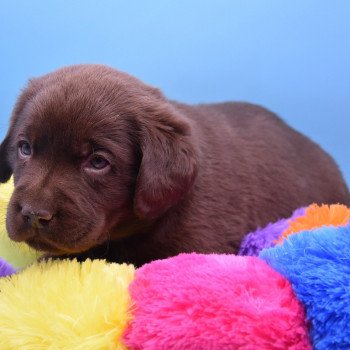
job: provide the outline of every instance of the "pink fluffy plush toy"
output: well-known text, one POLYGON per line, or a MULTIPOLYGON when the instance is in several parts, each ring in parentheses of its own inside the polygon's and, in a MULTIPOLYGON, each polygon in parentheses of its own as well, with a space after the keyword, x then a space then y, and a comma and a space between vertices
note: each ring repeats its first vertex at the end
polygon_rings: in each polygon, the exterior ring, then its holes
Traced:
POLYGON ((256 257, 237 257, 230 255, 204 255, 190 254, 148 264, 136 272, 136 277, 130 288, 131 296, 135 303, 135 318, 125 334, 125 342, 132 349, 185 349, 189 350, 210 349, 251 349, 311 349, 304 309, 296 297, 289 282, 264 261, 256 257))

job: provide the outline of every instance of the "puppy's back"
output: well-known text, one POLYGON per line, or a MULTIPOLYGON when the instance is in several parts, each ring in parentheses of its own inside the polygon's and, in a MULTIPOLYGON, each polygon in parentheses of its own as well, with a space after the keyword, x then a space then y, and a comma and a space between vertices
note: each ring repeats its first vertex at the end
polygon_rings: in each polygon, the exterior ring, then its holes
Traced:
POLYGON ((233 214, 247 218, 241 222, 248 222, 250 227, 244 228, 245 232, 291 214, 296 208, 313 203, 342 203, 350 206, 350 195, 340 171, 333 159, 315 143, 290 127, 274 114, 264 108, 254 105, 242 103, 223 103, 221 104, 202 105, 191 107, 178 105, 193 122, 195 133, 200 145, 201 164, 197 183, 197 187, 205 187, 206 198, 221 198, 217 205, 225 212, 229 206, 237 212, 233 214), (227 197, 226 203, 220 204, 227 197))

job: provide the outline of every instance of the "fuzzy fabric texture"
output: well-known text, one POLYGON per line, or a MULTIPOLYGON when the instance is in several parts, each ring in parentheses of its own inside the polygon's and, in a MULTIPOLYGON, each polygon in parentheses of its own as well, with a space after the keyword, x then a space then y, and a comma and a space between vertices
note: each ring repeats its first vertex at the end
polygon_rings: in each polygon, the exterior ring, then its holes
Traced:
POLYGON ((293 214, 290 218, 286 219, 282 219, 274 223, 269 224, 263 228, 259 228, 255 231, 248 234, 242 242, 240 250, 238 255, 258 256, 261 250, 265 248, 269 248, 274 246, 277 240, 280 236, 289 226, 292 221, 299 217, 303 216, 305 213, 305 208, 300 208, 295 210, 293 214))
POLYGON ((4 277, 12 274, 16 272, 16 269, 10 264, 6 261, 4 259, 0 258, 0 277, 4 277))
POLYGON ((345 226, 349 223, 350 219, 350 208, 348 208, 344 205, 335 204, 331 205, 321 205, 313 204, 306 208, 305 214, 292 220, 289 225, 284 231, 278 239, 279 244, 291 234, 300 232, 306 230, 310 230, 324 226, 345 226))
POLYGON ((324 227, 310 231, 304 231, 300 233, 291 235, 282 244, 270 249, 263 250, 260 255, 270 266, 280 272, 291 282, 299 300, 303 303, 306 309, 307 318, 311 323, 310 336, 315 350, 342 350, 350 348, 350 307, 349 303, 350 297, 350 225, 343 227, 324 227))
POLYGON ((128 292, 128 287, 134 276, 134 268, 130 265, 107 264, 103 261, 87 261, 81 264, 75 261, 48 262, 34 265, 13 276, 0 279, 0 350, 7 350, 31 349, 40 350, 120 350, 127 349, 121 340, 122 333, 131 318, 129 310, 131 306, 130 296, 128 292))
POLYGON ((0 257, 4 259, 7 263, 11 264, 14 268, 23 268, 29 265, 38 259, 42 254, 34 250, 24 243, 17 243, 11 240, 8 236, 5 224, 6 214, 8 203, 12 194, 14 186, 13 183, 13 179, 4 184, 0 184, 0 257))
POLYGON ((239 257, 231 255, 216 255, 182 254, 176 257, 151 263, 137 270, 135 280, 129 287, 135 306, 134 318, 124 336, 126 344, 132 349, 165 350, 237 349, 246 350, 257 349, 261 350, 282 349, 304 350, 311 349, 308 339, 308 335, 303 308, 295 297, 289 282, 260 259, 253 257, 239 257))

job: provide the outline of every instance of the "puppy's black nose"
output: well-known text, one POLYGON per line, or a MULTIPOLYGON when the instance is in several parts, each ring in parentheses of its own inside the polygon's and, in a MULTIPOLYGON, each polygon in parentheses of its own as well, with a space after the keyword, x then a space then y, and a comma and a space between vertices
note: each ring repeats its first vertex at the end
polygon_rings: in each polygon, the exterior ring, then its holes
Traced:
POLYGON ((48 211, 43 209, 37 210, 35 210, 27 206, 24 206, 21 211, 21 213, 23 216, 26 222, 34 228, 36 228, 40 229, 46 227, 52 219, 53 215, 52 213, 48 211))

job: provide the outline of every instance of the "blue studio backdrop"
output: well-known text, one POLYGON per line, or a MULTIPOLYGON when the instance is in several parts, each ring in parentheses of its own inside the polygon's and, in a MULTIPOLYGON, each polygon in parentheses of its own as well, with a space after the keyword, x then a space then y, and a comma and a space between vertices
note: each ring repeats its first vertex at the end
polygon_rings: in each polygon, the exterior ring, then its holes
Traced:
POLYGON ((87 0, 64 1, 60 0, 16 0, 0 2, 0 52, 1 56, 0 73, 0 138, 5 135, 11 110, 18 94, 28 78, 46 73, 64 65, 80 63, 103 63, 126 71, 159 88, 170 98, 190 103, 198 103, 231 100, 242 100, 260 104, 276 112, 291 125, 311 137, 335 158, 350 184, 349 138, 350 122, 349 110, 350 96, 350 2, 346 0, 248 0, 164 0, 130 1, 106 0, 97 1, 87 0))

